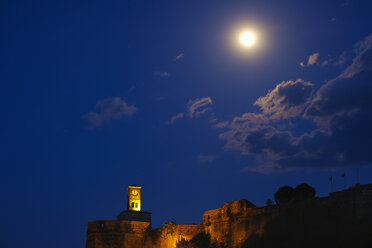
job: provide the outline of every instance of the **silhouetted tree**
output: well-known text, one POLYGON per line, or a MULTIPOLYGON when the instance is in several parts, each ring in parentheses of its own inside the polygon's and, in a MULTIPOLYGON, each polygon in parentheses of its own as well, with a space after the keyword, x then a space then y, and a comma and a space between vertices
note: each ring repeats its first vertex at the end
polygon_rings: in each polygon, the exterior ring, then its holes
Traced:
POLYGON ((316 191, 314 188, 307 184, 303 183, 302 183, 295 188, 294 193, 294 200, 297 201, 302 201, 307 199, 311 199, 315 197, 316 191))
POLYGON ((294 197, 294 191, 295 191, 292 187, 285 185, 287 186, 280 187, 274 195, 274 200, 275 198, 276 203, 280 204, 284 203, 288 203, 292 201, 294 197))

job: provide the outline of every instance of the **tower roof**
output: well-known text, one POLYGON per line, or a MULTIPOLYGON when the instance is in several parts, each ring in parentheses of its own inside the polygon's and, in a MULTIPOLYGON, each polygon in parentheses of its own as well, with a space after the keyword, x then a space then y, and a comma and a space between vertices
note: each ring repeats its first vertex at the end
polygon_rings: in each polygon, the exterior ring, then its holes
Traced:
POLYGON ((132 184, 134 185, 130 185, 127 187, 140 187, 142 186, 136 185, 132 184))

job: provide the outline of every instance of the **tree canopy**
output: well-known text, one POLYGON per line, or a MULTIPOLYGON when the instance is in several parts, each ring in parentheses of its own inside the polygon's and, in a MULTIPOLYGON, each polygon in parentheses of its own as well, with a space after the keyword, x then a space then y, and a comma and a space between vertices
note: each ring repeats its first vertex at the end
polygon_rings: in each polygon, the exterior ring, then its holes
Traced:
POLYGON ((311 199, 315 197, 316 191, 314 188, 307 184, 303 183, 299 185, 295 188, 294 200, 297 201, 302 201, 307 199, 311 199))
POLYGON ((280 187, 274 195, 275 202, 279 204, 288 203, 292 201, 294 197, 294 192, 295 190, 291 187, 286 185, 281 187, 280 187))
POLYGON ((277 204, 280 204, 294 202, 299 202, 307 199, 311 199, 315 197, 316 193, 316 190, 308 184, 303 183, 301 184, 300 184, 294 188, 291 187, 286 185, 282 187, 280 187, 274 195, 274 198, 277 204))

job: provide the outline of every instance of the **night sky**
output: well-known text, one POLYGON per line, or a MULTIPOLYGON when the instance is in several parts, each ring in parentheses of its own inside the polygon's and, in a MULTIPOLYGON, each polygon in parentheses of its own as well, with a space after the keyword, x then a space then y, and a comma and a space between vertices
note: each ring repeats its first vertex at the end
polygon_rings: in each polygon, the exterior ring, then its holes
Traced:
POLYGON ((179 223, 200 223, 204 211, 222 206, 224 202, 245 198, 259 206, 265 204, 280 186, 307 183, 317 189, 317 196, 327 196, 332 189, 328 178, 333 177, 333 190, 340 190, 356 183, 358 167, 360 184, 372 183, 372 1, 345 0, 293 1, 280 0, 230 1, 161 1, 125 0, 106 1, 68 0, 22 1, 0 0, 0 98, 2 109, 0 129, 1 166, 0 181, 0 247, 76 248, 84 247, 87 221, 114 219, 126 206, 126 186, 133 184, 142 185, 142 210, 153 212, 153 227, 161 227, 167 220, 179 223), (238 33, 247 29, 255 31, 256 41, 250 48, 239 43, 238 33), (346 171, 345 181, 340 175, 346 171))

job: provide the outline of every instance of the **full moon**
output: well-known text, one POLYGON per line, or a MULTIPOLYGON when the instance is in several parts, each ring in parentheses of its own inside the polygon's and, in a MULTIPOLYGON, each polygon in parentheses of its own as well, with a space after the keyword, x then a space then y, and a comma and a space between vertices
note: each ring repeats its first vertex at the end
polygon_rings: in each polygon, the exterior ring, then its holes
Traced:
POLYGON ((254 45, 256 39, 254 38, 256 38, 254 34, 255 33, 249 32, 244 32, 242 33, 241 33, 240 37, 240 41, 242 45, 248 47, 254 45))

